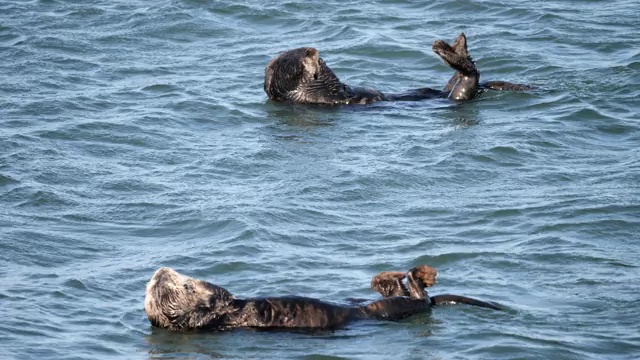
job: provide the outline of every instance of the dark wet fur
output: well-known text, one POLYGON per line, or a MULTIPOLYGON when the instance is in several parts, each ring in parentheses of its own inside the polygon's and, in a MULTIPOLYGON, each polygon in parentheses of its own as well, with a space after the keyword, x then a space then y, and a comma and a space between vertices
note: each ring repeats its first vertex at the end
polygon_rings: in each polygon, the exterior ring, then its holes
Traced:
POLYGON ((505 310, 493 304, 479 300, 463 296, 457 295, 446 294, 443 294, 430 297, 432 306, 443 305, 460 304, 464 304, 482 307, 491 309, 496 310, 502 311, 505 310))
POLYGON ((512 83, 504 81, 490 81, 482 83, 479 82, 480 74, 472 58, 468 53, 467 42, 465 34, 461 33, 451 46, 441 40, 435 41, 432 47, 435 52, 450 66, 457 71, 444 87, 443 92, 448 93, 448 98, 455 101, 463 101, 470 100, 483 90, 510 91, 523 91, 536 89, 534 87, 523 84, 512 83))
POLYGON ((182 275, 169 268, 162 268, 156 271, 147 286, 145 300, 145 311, 149 320, 154 326, 176 331, 201 330, 228 330, 236 328, 248 328, 264 330, 277 329, 288 329, 306 331, 313 329, 332 330, 345 327, 348 323, 360 319, 400 320, 408 316, 429 311, 433 305, 456 302, 496 309, 497 307, 477 300, 453 295, 446 295, 429 298, 423 288, 435 284, 435 269, 423 266, 412 269, 407 275, 409 289, 401 282, 404 278, 402 272, 389 277, 387 272, 377 275, 372 282, 372 287, 383 294, 385 298, 362 305, 358 303, 349 305, 337 304, 311 298, 293 296, 237 299, 225 289, 207 282, 182 275))
POLYGON ((465 36, 463 32, 456 40, 453 47, 441 40, 435 41, 432 46, 433 51, 441 57, 444 62, 457 71, 447 84, 444 89, 449 91, 448 98, 455 101, 464 101, 473 99, 478 93, 480 73, 468 53, 465 36))
POLYGON ((404 93, 394 94, 385 94, 376 90, 349 86, 341 82, 329 67, 319 56, 318 50, 309 47, 290 50, 279 55, 270 61, 265 70, 264 90, 272 101, 311 104, 341 105, 352 104, 367 104, 379 101, 416 101, 437 98, 448 98, 455 101, 464 101, 472 99, 479 91, 486 89, 520 91, 533 89, 527 85, 498 81, 479 84, 480 73, 468 53, 465 34, 461 33, 452 46, 441 40, 435 41, 432 47, 433 51, 442 58, 444 62, 457 71, 442 91, 426 87, 410 90, 404 93))

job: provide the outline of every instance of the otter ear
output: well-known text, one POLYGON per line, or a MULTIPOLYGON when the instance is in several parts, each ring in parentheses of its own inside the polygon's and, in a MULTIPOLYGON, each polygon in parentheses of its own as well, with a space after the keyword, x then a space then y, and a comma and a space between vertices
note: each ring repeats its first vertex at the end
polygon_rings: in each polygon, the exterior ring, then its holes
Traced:
POLYGON ((313 48, 306 48, 305 56, 307 57, 314 58, 318 58, 319 56, 319 52, 317 49, 313 48))

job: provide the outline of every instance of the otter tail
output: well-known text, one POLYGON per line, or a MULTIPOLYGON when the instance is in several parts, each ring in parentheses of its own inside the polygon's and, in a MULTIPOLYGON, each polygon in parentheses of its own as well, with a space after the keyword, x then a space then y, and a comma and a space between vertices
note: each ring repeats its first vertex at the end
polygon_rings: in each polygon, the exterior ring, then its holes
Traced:
POLYGON ((475 299, 463 296, 447 294, 431 296, 431 305, 434 306, 443 304, 458 303, 477 306, 491 309, 503 311, 504 309, 490 303, 475 299))
POLYGON ((485 89, 489 89, 499 91, 522 91, 533 90, 538 89, 534 86, 524 84, 512 83, 504 81, 488 81, 481 84, 480 86, 485 89))

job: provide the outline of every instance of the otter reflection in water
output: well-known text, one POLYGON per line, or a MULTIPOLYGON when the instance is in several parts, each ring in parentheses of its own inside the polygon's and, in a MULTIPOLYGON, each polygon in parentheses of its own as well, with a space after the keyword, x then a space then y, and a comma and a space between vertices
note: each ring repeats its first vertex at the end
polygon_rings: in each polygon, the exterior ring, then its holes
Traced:
POLYGON ((433 51, 442 58, 442 60, 456 71, 454 75, 445 86, 443 90, 438 90, 430 88, 418 88, 399 94, 385 94, 376 90, 349 86, 341 82, 329 67, 319 56, 318 50, 309 47, 290 50, 279 55, 270 61, 265 70, 264 89, 270 99, 275 101, 284 102, 337 105, 342 104, 367 104, 379 101, 391 101, 398 100, 411 101, 436 98, 448 98, 455 101, 463 101, 470 100, 475 97, 477 93, 486 89, 520 91, 533 89, 533 87, 501 81, 479 82, 480 74, 467 50, 467 41, 465 35, 461 33, 452 46, 441 40, 435 41, 432 46, 433 51))
POLYGON ((196 279, 180 274, 171 268, 163 267, 156 271, 146 288, 145 311, 150 322, 154 326, 176 331, 199 330, 229 330, 234 328, 320 330, 333 330, 343 327, 350 322, 361 319, 399 320, 408 316, 429 311, 432 306, 448 303, 462 303, 497 310, 502 310, 493 304, 458 295, 437 295, 430 298, 424 289, 436 283, 437 270, 424 265, 412 269, 406 274, 399 272, 383 272, 375 276, 371 283, 372 288, 381 294, 383 298, 364 305, 340 305, 312 298, 291 296, 238 299, 225 289, 205 281, 196 279), (407 286, 402 282, 406 278, 407 286))

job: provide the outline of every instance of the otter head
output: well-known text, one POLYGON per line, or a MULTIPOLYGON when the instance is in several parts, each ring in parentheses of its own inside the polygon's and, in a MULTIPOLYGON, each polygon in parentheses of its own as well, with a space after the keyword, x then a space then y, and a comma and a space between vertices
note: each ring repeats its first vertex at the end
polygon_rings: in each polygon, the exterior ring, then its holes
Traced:
POLYGON ((287 51, 279 55, 270 61, 265 70, 265 76, 264 89, 270 99, 276 101, 290 101, 298 103, 329 104, 347 104, 349 99, 349 88, 345 86, 319 56, 319 52, 314 48, 306 47, 287 51))
POLYGON ((191 278, 180 274, 171 268, 163 267, 156 271, 146 287, 145 306, 145 312, 152 325, 173 330, 189 330, 201 328, 209 328, 218 326, 227 314, 233 310, 233 295, 223 288, 214 285, 204 281, 191 278))

